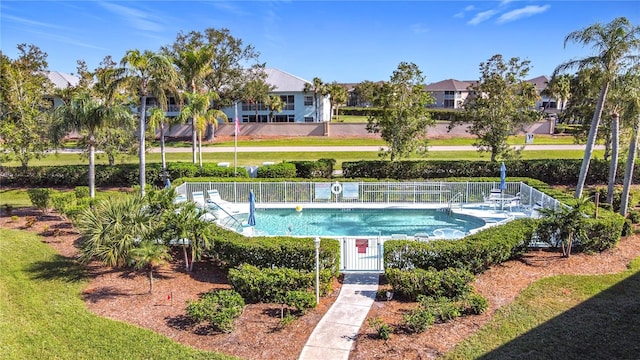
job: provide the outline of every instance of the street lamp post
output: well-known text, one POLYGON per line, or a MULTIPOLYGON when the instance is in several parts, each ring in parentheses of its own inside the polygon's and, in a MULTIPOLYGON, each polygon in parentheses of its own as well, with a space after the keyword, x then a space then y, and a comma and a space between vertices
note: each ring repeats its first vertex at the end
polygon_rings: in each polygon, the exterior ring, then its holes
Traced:
POLYGON ((320 243, 321 241, 319 237, 314 238, 315 252, 315 277, 316 302, 318 306, 319 304, 320 297, 319 286, 319 255, 320 243))

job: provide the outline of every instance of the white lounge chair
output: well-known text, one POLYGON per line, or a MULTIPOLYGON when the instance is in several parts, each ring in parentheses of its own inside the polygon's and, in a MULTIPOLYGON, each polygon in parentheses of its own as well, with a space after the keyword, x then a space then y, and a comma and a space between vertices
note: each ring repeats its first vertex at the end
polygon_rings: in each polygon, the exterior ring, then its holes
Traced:
POLYGON ((217 189, 211 189, 207 191, 208 198, 207 201, 209 209, 215 211, 220 210, 228 215, 233 215, 241 213, 247 213, 249 209, 243 210, 244 206, 237 204, 232 203, 228 201, 222 199, 217 189))
POLYGON ((178 194, 180 195, 177 195, 173 202, 175 204, 177 204, 182 203, 187 201, 187 196, 183 194, 178 194))
POLYGON ((219 205, 224 204, 222 203, 227 203, 227 201, 223 200, 220 195, 218 190, 216 189, 207 190, 208 199, 215 203, 219 205))
POLYGON ((205 206, 205 201, 204 196, 202 191, 194 191, 196 192, 192 192, 192 198, 194 203, 199 207, 204 208, 205 206))

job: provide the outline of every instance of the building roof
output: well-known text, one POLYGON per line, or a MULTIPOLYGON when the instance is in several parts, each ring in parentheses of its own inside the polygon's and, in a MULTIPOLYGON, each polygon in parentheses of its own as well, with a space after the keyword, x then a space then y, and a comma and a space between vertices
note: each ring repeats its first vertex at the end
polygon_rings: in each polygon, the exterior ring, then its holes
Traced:
POLYGON ((425 88, 428 91, 465 91, 469 90, 470 86, 478 81, 461 81, 453 79, 444 80, 426 85, 425 88))
POLYGON ((543 75, 544 76, 539 76, 529 80, 527 81, 533 84, 535 84, 534 85, 538 91, 544 90, 548 85, 548 81, 549 81, 547 77, 543 75))
POLYGON ((305 84, 311 84, 310 82, 299 77, 295 76, 283 71, 273 68, 265 68, 264 71, 267 75, 266 82, 274 87, 273 92, 300 92, 304 90, 305 84))
POLYGON ((47 74, 48 77, 55 87, 59 89, 64 89, 71 86, 76 86, 79 82, 80 79, 78 77, 71 74, 54 71, 48 71, 47 74))

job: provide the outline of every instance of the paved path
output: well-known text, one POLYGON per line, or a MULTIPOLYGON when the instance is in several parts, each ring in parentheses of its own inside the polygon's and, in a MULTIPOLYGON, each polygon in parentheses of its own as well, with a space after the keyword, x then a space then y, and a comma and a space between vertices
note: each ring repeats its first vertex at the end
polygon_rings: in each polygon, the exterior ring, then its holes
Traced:
MULTIPOLYGON (((241 146, 237 148, 237 152, 333 152, 374 152, 379 151, 381 147, 386 149, 386 146, 279 146, 275 147, 259 146, 241 146)), ((581 145, 568 144, 564 145, 527 145, 524 151, 549 150, 584 150, 585 146, 581 145)), ((477 148, 472 146, 430 146, 428 151, 477 151, 477 148)), ((208 146, 202 148, 202 152, 213 153, 230 153, 234 152, 234 147, 227 146, 223 147, 208 146)), ((189 153, 193 151, 191 147, 178 148, 172 147, 168 147, 165 152, 178 153, 189 153)), ((149 151, 155 153, 160 153, 160 148, 154 148, 149 151)), ((593 149, 604 149, 603 145, 596 145, 593 149)), ((511 146, 518 149, 521 146, 511 146)))
POLYGON ((299 360, 323 360, 327 359, 338 360, 348 360, 351 349, 355 341, 358 332, 368 313, 370 308, 374 302, 378 288, 379 273, 345 273, 343 283, 338 297, 334 303, 317 325, 311 334, 300 355, 299 360))

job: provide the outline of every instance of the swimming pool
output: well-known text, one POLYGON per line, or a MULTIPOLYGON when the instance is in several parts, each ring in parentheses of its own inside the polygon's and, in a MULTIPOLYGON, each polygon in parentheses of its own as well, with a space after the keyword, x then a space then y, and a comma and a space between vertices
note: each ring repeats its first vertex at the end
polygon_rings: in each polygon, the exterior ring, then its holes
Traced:
POLYGON ((446 238, 458 238, 463 236, 471 230, 482 227, 485 223, 482 219, 462 214, 450 214, 446 211, 431 209, 384 209, 356 208, 336 209, 306 208, 301 211, 289 208, 285 209, 262 208, 256 210, 256 225, 254 231, 255 235, 317 236, 337 237, 344 236, 381 236, 426 234, 431 237, 446 238))

